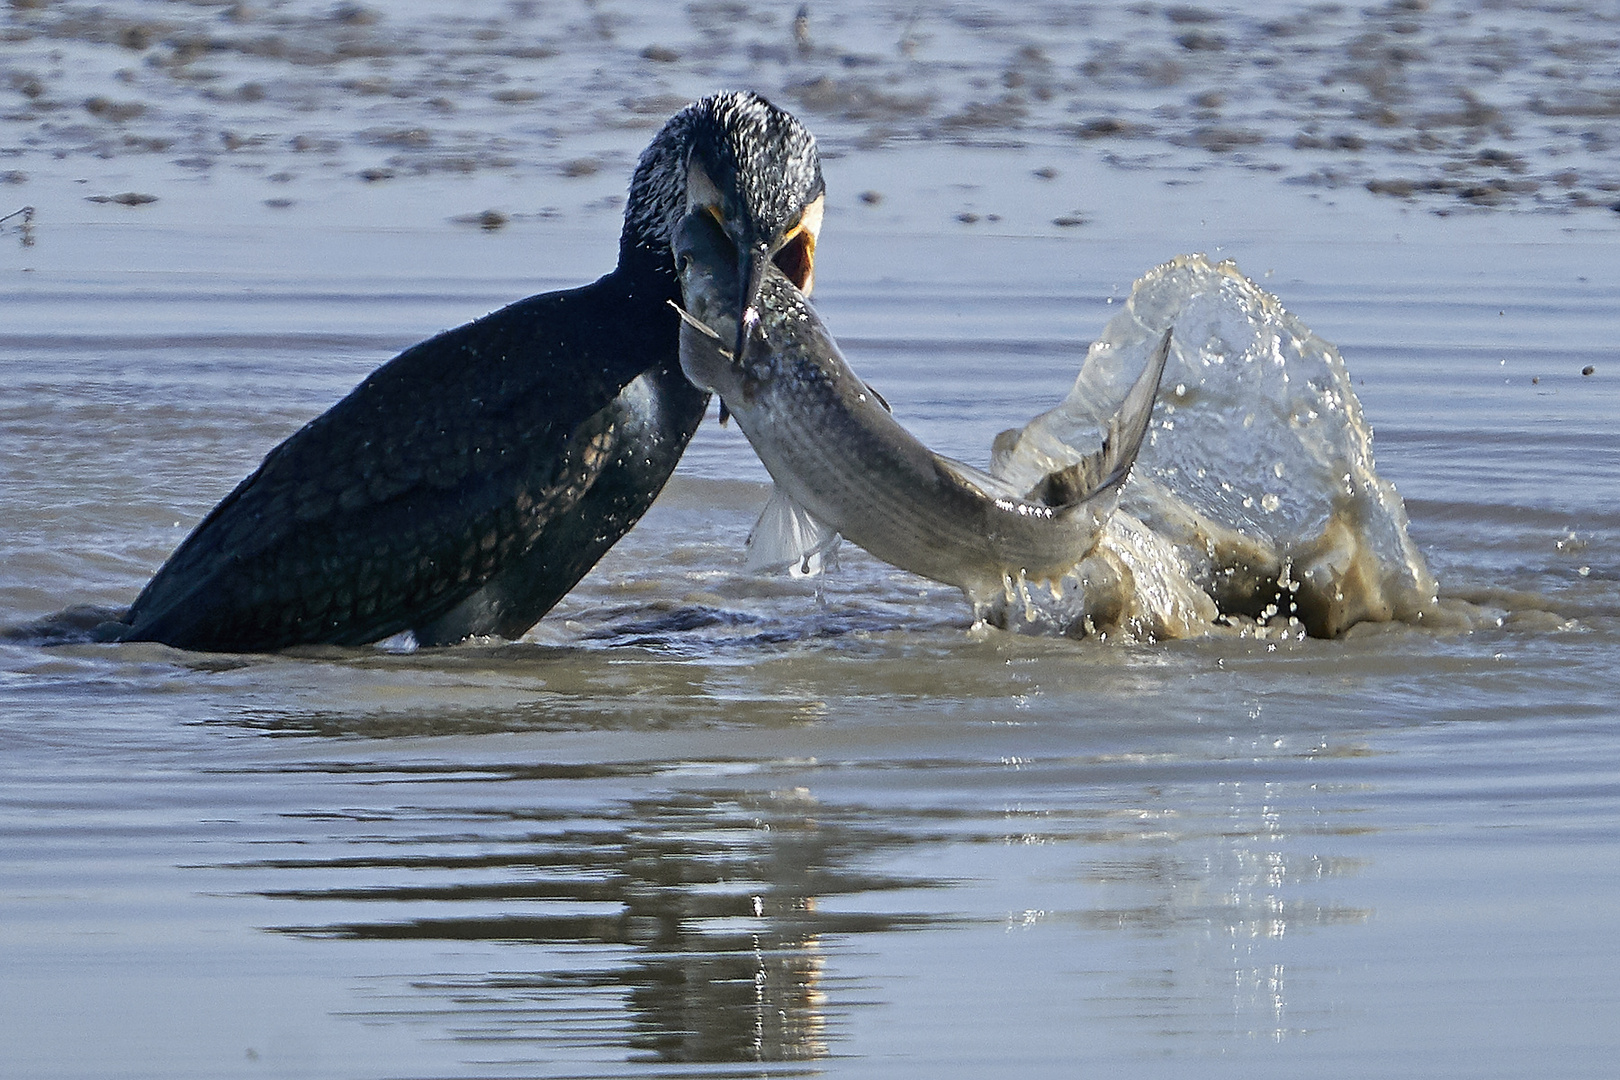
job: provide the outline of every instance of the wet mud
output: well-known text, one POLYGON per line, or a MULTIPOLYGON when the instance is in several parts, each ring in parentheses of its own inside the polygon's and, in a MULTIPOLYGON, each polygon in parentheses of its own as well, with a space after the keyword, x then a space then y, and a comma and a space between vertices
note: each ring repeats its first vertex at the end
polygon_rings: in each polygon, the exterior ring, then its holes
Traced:
MULTIPOLYGON (((968 4, 798 5, 709 0, 675 7, 531 0, 448 11, 429 4, 250 2, 97 3, 13 0, 0 13, 0 192, 69 167, 88 179, 139 159, 152 190, 87 190, 83 195, 135 207, 165 197, 174 182, 232 168, 259 183, 258 201, 271 211, 296 204, 298 181, 318 174, 369 184, 497 171, 567 181, 625 174, 649 131, 684 102, 723 87, 755 88, 804 116, 832 156, 923 142, 1092 153, 1125 170, 1247 169, 1275 182, 1402 200, 1438 213, 1501 209, 1620 213, 1620 14, 1598 2, 1401 0, 1380 4, 1261 4, 1241 13, 1182 4, 1052 5, 1007 16, 968 4)), ((1051 220, 1054 231, 1085 223, 1080 211, 1051 220)), ((470 225, 499 229, 494 219, 468 214, 470 225)), ((997 217, 964 210, 963 225, 997 217)))

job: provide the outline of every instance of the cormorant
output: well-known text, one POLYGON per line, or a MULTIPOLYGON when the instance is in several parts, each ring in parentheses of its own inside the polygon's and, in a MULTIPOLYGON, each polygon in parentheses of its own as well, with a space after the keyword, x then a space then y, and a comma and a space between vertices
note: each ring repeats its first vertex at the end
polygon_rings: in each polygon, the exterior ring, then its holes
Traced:
MULTIPOLYGON (((770 260, 808 291, 825 190, 814 139, 795 118, 752 93, 725 93, 696 102, 671 118, 643 153, 632 178, 616 269, 590 285, 528 298, 410 348, 374 372, 345 398, 271 451, 258 468, 209 513, 165 563, 120 620, 97 628, 103 640, 149 640, 201 651, 269 651, 298 644, 364 644, 410 630, 422 645, 451 644, 473 635, 519 636, 540 619, 645 512, 669 476, 706 410, 709 397, 683 376, 678 358, 678 285, 670 247, 676 226, 693 210, 710 213, 735 245, 743 279, 757 283, 770 260)), ((744 296, 738 326, 749 326, 754 297, 744 296)))

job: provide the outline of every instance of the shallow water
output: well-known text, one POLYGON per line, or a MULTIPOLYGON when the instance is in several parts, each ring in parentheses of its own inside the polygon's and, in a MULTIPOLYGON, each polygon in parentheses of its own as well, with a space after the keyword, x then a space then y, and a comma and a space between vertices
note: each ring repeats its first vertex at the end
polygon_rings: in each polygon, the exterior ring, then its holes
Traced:
MULTIPOLYGON (((1109 163, 1093 143, 858 145, 836 117, 817 302, 853 363, 930 446, 982 465, 992 435, 1059 401, 1134 277, 1182 250, 1230 257, 1343 353, 1373 428, 1379 472, 1398 486, 1442 594, 1493 610, 1502 625, 1457 634, 1371 627, 1336 641, 1200 641, 1124 646, 973 632, 961 597, 849 551, 820 584, 744 574, 742 541, 768 487, 740 432, 707 423, 657 507, 525 642, 395 655, 368 649, 220 658, 149 647, 0 645, 0 1073, 22 1077, 419 1076, 1108 1075, 1607 1076, 1620 1043, 1620 746, 1613 673, 1620 665, 1620 359, 1614 344, 1617 218, 1597 207, 1556 214, 1306 187, 1166 141, 1152 168, 1109 163), (1089 225, 1049 225, 1083 199, 1089 225)), ((29 150, 14 195, 39 209, 27 248, 14 221, 0 235, 0 624, 12 625, 76 603, 125 604, 188 528, 275 444, 404 345, 519 297, 607 270, 617 211, 585 204, 617 189, 646 129, 603 135, 603 173, 573 180, 520 167, 365 184, 336 165, 303 175, 296 206, 265 208, 259 173, 29 150), (566 210, 483 232, 448 219, 521 197, 566 210), (143 207, 83 202, 83 193, 150 182, 161 199, 143 207)), ((546 152, 584 156, 574 132, 546 152)))

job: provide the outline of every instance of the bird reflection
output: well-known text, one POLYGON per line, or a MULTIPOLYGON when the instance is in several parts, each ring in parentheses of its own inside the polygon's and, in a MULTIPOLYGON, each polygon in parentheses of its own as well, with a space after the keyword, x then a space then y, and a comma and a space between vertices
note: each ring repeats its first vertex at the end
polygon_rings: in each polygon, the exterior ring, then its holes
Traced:
POLYGON ((338 883, 261 891, 264 896, 337 906, 346 914, 376 904, 366 917, 276 927, 292 935, 359 940, 491 941, 539 947, 520 971, 411 978, 413 993, 431 998, 386 1011, 391 1015, 452 1012, 458 1039, 545 1044, 577 1026, 586 1003, 611 990, 630 1012, 611 1021, 597 1014, 583 1029, 622 1045, 632 1056, 663 1062, 788 1062, 823 1057, 830 1042, 823 945, 827 936, 896 931, 926 924, 928 916, 823 909, 820 899, 936 884, 926 880, 866 874, 850 867, 860 857, 901 840, 848 812, 826 811, 803 790, 769 794, 720 790, 625 802, 614 812, 588 819, 542 811, 488 812, 490 821, 532 829, 516 843, 503 827, 485 835, 420 835, 373 847, 362 857, 270 860, 240 865, 294 872, 303 878, 392 878, 405 869, 433 879, 382 885, 338 883))
MULTIPOLYGON (((859 764, 747 757, 743 742, 699 756, 565 763, 456 760, 469 747, 496 744, 450 737, 439 743, 450 760, 355 758, 270 766, 279 774, 315 772, 353 808, 278 815, 274 859, 230 864, 245 890, 283 904, 277 932, 308 939, 398 943, 372 952, 395 970, 358 978, 356 1022, 433 1032, 482 1062, 499 1055, 509 1066, 594 1055, 670 1066, 771 1063, 770 1074, 818 1069, 817 1059, 849 1051, 853 1012, 875 996, 864 957, 921 965, 923 978, 954 981, 938 993, 993 1025, 1011 1019, 1009 1001, 982 1000, 979 973, 965 978, 948 940, 1007 941, 1008 972, 1026 972, 1044 992, 1082 1002, 1087 1021, 1143 1045, 1225 1047, 1235 1039, 1281 1041, 1334 1024, 1331 955, 1373 911, 1338 899, 1362 866, 1354 854, 1368 826, 1354 787, 1328 792, 1315 748, 1258 763, 1222 762, 1223 780, 1154 756, 1015 760, 1016 767, 947 756, 859 764), (1262 775, 1311 757, 1305 780, 1262 775), (915 930, 931 936, 908 942, 888 936, 915 930), (893 868, 932 867, 927 878, 893 868)), ((548 746, 550 735, 502 745, 548 746)), ((352 722, 311 731, 366 731, 352 722)))

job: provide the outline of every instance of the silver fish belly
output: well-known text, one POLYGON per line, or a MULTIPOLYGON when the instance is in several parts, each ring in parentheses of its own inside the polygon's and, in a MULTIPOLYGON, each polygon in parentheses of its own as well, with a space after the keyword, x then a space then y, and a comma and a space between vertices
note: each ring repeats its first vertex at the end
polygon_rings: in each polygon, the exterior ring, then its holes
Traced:
POLYGON ((1056 580, 1093 552, 1147 428, 1169 344, 1168 334, 1116 415, 1100 452, 1044 479, 1031 491, 1020 491, 980 470, 934 453, 903 427, 848 365, 815 310, 793 284, 774 269, 767 275, 758 302, 758 325, 740 361, 722 347, 735 339, 739 287, 734 259, 712 219, 693 214, 678 232, 675 250, 687 312, 681 335, 680 360, 688 379, 719 394, 780 489, 814 516, 875 556, 905 570, 958 587, 975 603, 1004 590, 1009 579, 1056 580))

